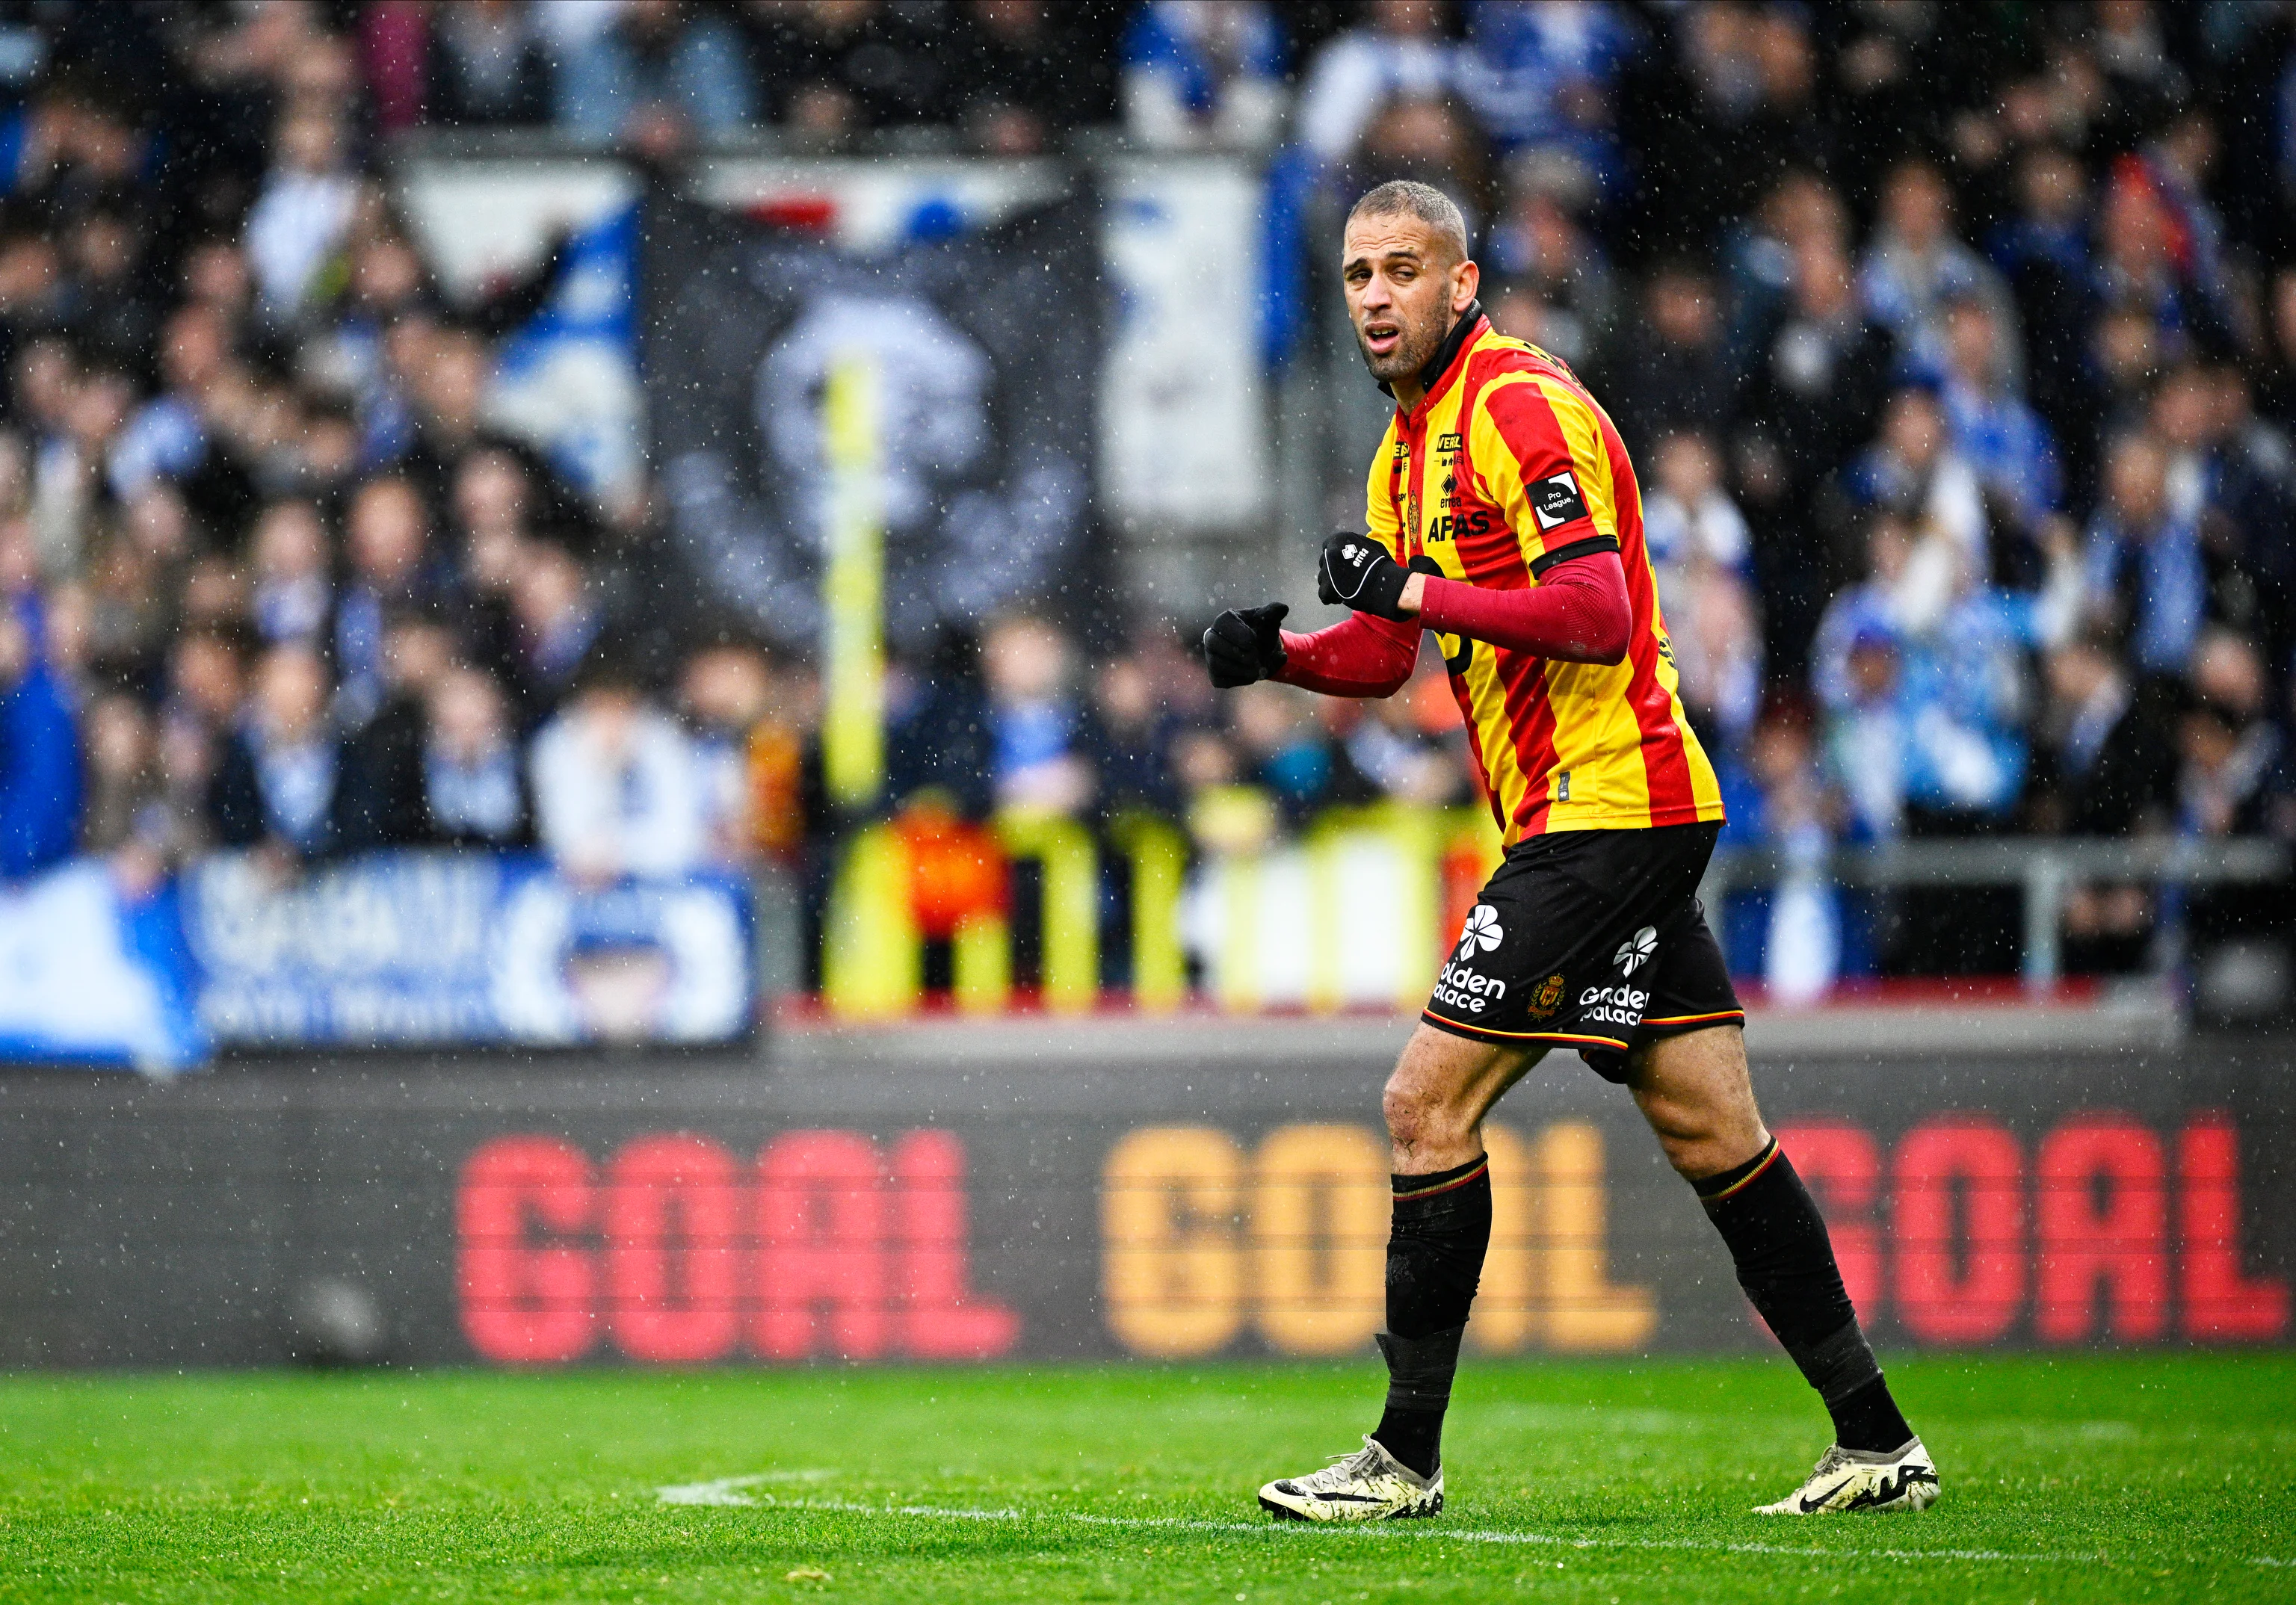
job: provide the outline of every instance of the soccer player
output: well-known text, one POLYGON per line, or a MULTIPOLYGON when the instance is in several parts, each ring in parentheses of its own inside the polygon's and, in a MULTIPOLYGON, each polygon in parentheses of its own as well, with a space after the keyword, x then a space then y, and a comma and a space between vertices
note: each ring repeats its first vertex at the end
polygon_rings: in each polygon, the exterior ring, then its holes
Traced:
POLYGON ((1390 696, 1412 673, 1423 630, 1435 632, 1505 848, 1383 1093, 1394 1175, 1382 1350, 1390 1377, 1383 1413, 1361 1449, 1322 1470, 1266 1484, 1259 1501, 1277 1518, 1341 1521, 1435 1515, 1444 1502, 1439 1435, 1493 1218, 1481 1123, 1497 1099, 1556 1044, 1573 1048, 1596 1074, 1627 1087, 1675 1169, 1691 1184, 1732 1255, 1741 1285, 1831 1413, 1836 1438, 1804 1486, 1762 1511, 1775 1514, 1927 1508, 1939 1486, 1930 1457, 1894 1401, 1847 1296, 1820 1212, 1756 1110, 1742 1046, 1742 1012, 1695 895, 1724 816, 1716 776, 1686 720, 1644 539, 1638 482, 1613 423, 1566 365, 1536 347, 1496 334, 1481 313, 1462 212, 1437 188, 1399 180, 1366 192, 1347 218, 1341 266, 1349 315, 1367 365, 1398 407, 1369 474, 1367 534, 1333 534, 1320 553, 1319 594, 1350 616, 1310 635, 1283 631, 1283 603, 1221 613, 1203 639, 1212 684, 1224 689, 1268 678, 1341 697, 1390 696))

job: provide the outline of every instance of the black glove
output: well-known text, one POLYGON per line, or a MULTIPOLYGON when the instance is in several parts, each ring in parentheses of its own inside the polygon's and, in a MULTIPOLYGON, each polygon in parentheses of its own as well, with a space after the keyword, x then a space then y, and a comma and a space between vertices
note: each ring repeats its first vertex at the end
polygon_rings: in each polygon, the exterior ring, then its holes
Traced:
POLYGON ((1365 535, 1341 531, 1331 536, 1322 548, 1318 570, 1318 594, 1326 604, 1345 604, 1353 610, 1398 621, 1405 618, 1397 606, 1409 571, 1394 561, 1375 540, 1365 535))
POLYGON ((1255 608, 1223 611, 1203 635, 1203 651, 1212 685, 1218 689, 1234 688, 1275 676, 1283 666, 1286 655, 1281 638, 1280 622, 1288 613, 1287 604, 1273 603, 1255 608))

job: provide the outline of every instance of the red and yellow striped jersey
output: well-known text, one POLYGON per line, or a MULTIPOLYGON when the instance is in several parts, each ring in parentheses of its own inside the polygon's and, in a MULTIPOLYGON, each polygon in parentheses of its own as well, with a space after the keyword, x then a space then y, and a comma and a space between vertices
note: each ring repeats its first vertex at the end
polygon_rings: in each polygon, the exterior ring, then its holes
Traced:
POLYGON ((1441 371, 1416 408, 1398 411, 1368 476, 1368 529, 1400 563, 1426 553, 1447 577, 1499 590, 1533 586, 1554 564, 1592 552, 1617 549, 1624 567, 1631 614, 1628 657, 1619 665, 1567 663, 1439 633, 1475 760, 1506 843, 1559 830, 1647 828, 1723 818, 1717 776, 1687 721, 1644 542, 1639 483, 1613 422, 1564 364, 1534 346, 1500 335, 1472 310, 1429 366, 1441 371))

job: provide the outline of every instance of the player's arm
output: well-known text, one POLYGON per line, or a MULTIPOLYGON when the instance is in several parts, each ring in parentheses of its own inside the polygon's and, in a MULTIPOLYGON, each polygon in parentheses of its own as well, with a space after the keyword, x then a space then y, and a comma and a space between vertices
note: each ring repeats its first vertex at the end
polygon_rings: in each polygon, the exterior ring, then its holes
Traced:
POLYGON ((1358 614, 1324 629, 1306 635, 1281 630, 1280 624, 1289 610, 1283 603, 1223 612, 1205 633, 1202 646, 1213 686, 1225 690, 1270 678, 1325 694, 1353 697, 1387 697, 1406 682, 1414 665, 1420 628, 1416 623, 1397 623, 1358 614))
POLYGON ((1491 590, 1439 577, 1427 577, 1417 602, 1418 620, 1427 627, 1556 660, 1611 665, 1625 660, 1631 634, 1631 609, 1621 558, 1615 549, 1567 558, 1546 570, 1532 588, 1507 591, 1491 590))
POLYGON ((1620 551, 1613 487, 1599 414, 1585 398, 1569 389, 1521 377, 1491 386, 1480 396, 1469 423, 1473 460, 1520 545, 1530 586, 1500 591, 1434 576, 1409 577, 1397 586, 1396 609, 1438 630, 1558 660, 1615 665, 1626 658, 1631 632, 1631 608, 1620 551))
POLYGON ((1623 569, 1614 539, 1562 546, 1531 561, 1537 584, 1524 590, 1493 590, 1444 577, 1423 557, 1406 570, 1363 536, 1340 533, 1326 542, 1319 570, 1319 590, 1326 602, 1341 602, 1356 610, 1349 622, 1415 629, 1423 626, 1562 661, 1616 664, 1626 657, 1632 618, 1623 569))

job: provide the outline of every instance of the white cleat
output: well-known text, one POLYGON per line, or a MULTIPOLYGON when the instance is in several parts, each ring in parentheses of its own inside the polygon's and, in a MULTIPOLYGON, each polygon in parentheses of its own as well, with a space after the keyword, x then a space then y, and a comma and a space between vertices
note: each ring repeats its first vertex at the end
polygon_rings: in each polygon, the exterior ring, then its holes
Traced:
POLYGON ((1259 1489, 1259 1503, 1276 1519, 1316 1521, 1358 1521, 1431 1517, 1439 1513, 1445 1504, 1440 1465, 1431 1478, 1422 1477, 1397 1461, 1376 1440, 1366 1435, 1362 1450, 1336 1458, 1332 1465, 1307 1476, 1274 1481, 1259 1489))
POLYGON ((1939 1478, 1931 1459, 1917 1437, 1898 1452, 1880 1454, 1846 1451, 1838 1445, 1830 1446, 1801 1487, 1775 1503, 1758 1507, 1756 1514, 1792 1516, 1861 1511, 1915 1512, 1927 1509, 1939 1495, 1939 1478))

